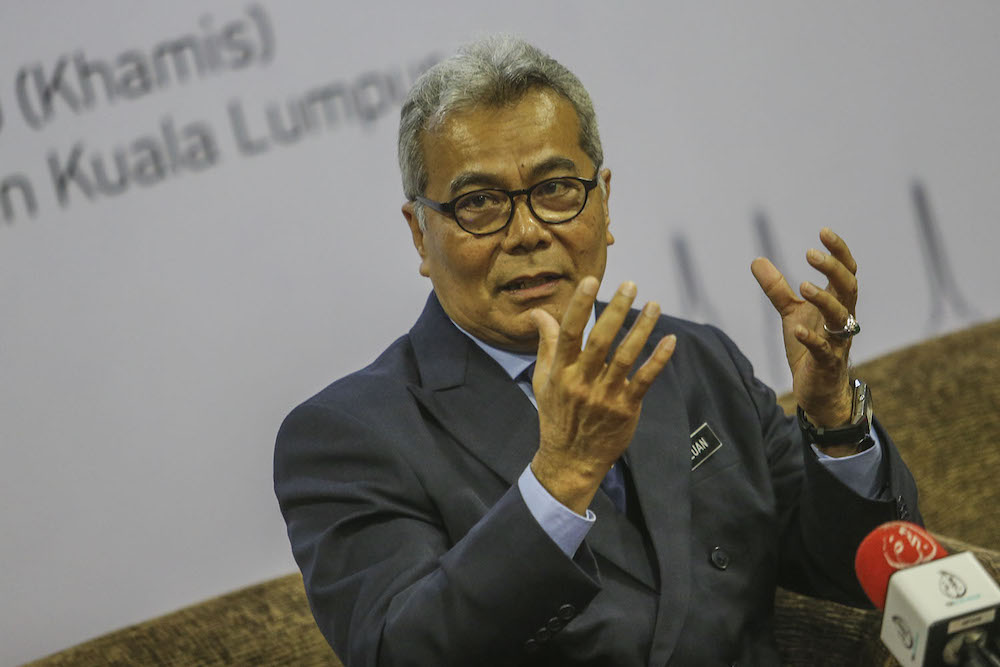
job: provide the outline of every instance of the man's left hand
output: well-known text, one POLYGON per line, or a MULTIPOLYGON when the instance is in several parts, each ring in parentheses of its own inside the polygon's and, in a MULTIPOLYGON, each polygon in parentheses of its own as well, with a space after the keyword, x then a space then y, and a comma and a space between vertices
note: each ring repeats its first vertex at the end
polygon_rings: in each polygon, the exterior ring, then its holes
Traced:
POLYGON ((858 296, 857 265, 846 243, 828 227, 820 231, 820 239, 829 253, 810 248, 806 256, 809 264, 826 276, 828 283, 823 290, 810 282, 803 282, 800 287, 802 298, 796 296, 779 270, 766 258, 756 258, 751 265, 751 272, 781 317, 786 356, 793 377, 793 393, 810 421, 818 427, 833 428, 846 424, 851 418, 852 392, 848 375, 848 359, 852 339, 839 338, 824 329, 824 324, 832 331, 842 330, 849 315, 854 315, 858 296))

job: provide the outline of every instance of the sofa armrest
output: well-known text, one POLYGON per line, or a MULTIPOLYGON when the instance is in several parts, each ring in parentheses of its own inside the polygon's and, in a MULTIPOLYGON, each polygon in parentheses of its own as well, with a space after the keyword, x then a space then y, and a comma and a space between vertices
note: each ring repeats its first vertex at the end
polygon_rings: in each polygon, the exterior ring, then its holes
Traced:
POLYGON ((115 631, 27 664, 22 667, 75 667, 81 665, 169 665, 173 666, 280 665, 343 667, 327 644, 311 615, 300 574, 294 573, 213 598, 166 615, 115 631))

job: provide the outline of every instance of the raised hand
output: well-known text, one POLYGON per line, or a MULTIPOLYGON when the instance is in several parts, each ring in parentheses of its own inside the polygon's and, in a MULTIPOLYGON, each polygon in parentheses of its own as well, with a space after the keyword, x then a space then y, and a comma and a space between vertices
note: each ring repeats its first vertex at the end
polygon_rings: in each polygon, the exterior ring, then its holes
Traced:
POLYGON ((538 406, 540 427, 540 446, 530 466, 540 483, 560 502, 580 514, 584 513, 606 473, 631 442, 639 417, 643 396, 672 355, 677 339, 672 335, 661 339, 649 358, 628 378, 659 317, 660 309, 655 302, 648 303, 612 356, 609 364, 605 362, 614 339, 621 327, 636 295, 636 286, 630 282, 622 284, 595 324, 584 347, 583 333, 593 307, 599 284, 597 278, 587 277, 580 282, 560 323, 540 308, 532 311, 531 318, 539 332, 538 354, 532 384, 538 406))
POLYGON ((834 333, 844 328, 849 315, 854 315, 858 296, 857 265, 846 243, 828 227, 820 231, 820 240, 830 253, 810 249, 806 256, 809 264, 825 275, 829 283, 822 290, 809 281, 800 285, 801 299, 796 296, 778 269, 767 258, 756 258, 751 265, 753 275, 781 317, 786 355, 793 378, 793 394, 813 424, 823 427, 843 426, 850 418, 852 393, 848 375, 848 357, 851 344, 851 337, 839 337, 834 333))

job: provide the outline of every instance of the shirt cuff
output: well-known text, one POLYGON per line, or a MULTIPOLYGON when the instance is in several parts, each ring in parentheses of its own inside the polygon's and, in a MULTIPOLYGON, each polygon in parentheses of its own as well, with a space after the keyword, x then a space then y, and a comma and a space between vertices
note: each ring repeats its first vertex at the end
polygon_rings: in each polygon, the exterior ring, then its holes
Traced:
POLYGON ((810 444, 820 463, 839 480, 860 496, 871 499, 878 499, 882 486, 880 473, 882 456, 882 446, 876 430, 872 428, 869 433, 874 441, 874 445, 860 453, 844 457, 832 457, 823 453, 815 444, 810 444))
POLYGON ((538 482, 529 464, 518 479, 519 490, 531 514, 547 534, 568 557, 572 558, 585 538, 596 519, 596 515, 588 508, 586 517, 574 512, 559 502, 538 482))

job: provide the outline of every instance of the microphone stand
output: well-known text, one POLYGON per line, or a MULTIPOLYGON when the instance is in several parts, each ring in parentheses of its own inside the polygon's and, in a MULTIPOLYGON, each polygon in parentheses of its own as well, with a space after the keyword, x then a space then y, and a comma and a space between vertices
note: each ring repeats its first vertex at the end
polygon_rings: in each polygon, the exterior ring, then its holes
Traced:
POLYGON ((950 642, 945 651, 945 661, 949 664, 956 664, 962 667, 1000 667, 1000 640, 993 642, 994 646, 989 647, 986 633, 981 631, 973 631, 964 633, 950 642), (949 660, 949 653, 957 658, 957 663, 949 660), (952 644, 957 641, 961 643, 952 644))

